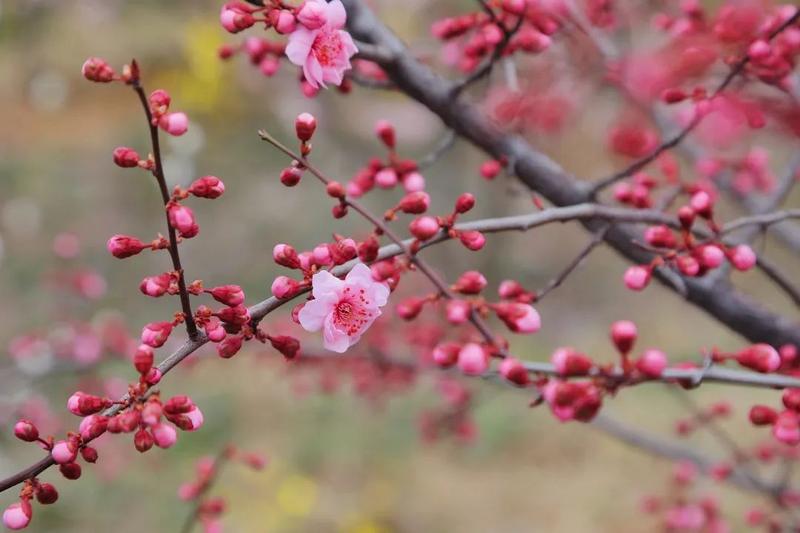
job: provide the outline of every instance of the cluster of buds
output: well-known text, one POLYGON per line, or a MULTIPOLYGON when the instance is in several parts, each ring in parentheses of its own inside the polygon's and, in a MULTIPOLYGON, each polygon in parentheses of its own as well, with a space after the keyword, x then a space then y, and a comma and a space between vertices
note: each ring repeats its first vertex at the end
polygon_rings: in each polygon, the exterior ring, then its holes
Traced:
POLYGON ((800 445, 800 389, 786 389, 782 396, 782 405, 779 410, 765 405, 754 405, 749 412, 749 421, 756 426, 771 426, 774 439, 781 443, 792 446, 800 445))
POLYGON ((270 0, 261 7, 239 1, 228 1, 222 7, 220 13, 220 22, 227 31, 234 34, 249 28, 257 23, 263 24, 266 29, 273 28, 278 34, 285 35, 293 33, 299 26, 309 30, 316 30, 324 26, 327 22, 327 10, 319 3, 315 1, 305 1, 295 7, 288 5, 284 2, 270 0))
POLYGON ((425 179, 419 171, 417 162, 411 159, 404 159, 396 152, 396 134, 394 126, 386 120, 379 120, 375 126, 375 135, 388 150, 388 154, 385 161, 379 158, 372 158, 363 168, 359 170, 345 186, 346 194, 357 199, 377 187, 383 189, 389 190, 401 185, 406 192, 411 193, 425 190, 425 179))
POLYGON ((675 422, 675 430, 676 434, 682 437, 687 437, 695 432, 711 423, 713 423, 720 419, 729 418, 732 412, 732 407, 730 403, 726 401, 720 401, 712 404, 706 408, 700 409, 690 417, 681 418, 675 422))
POLYGON ((653 203, 652 193, 659 184, 657 180, 649 174, 643 172, 635 173, 629 181, 623 181, 616 184, 613 191, 614 199, 619 202, 638 209, 644 209, 652 207, 653 203))
POLYGON ((773 40, 768 40, 768 36, 795 15, 798 7, 787 5, 781 7, 777 13, 769 17, 762 27, 761 34, 748 46, 747 53, 749 60, 747 67, 749 73, 757 77, 763 82, 781 87, 784 87, 788 77, 794 69, 797 59, 800 54, 800 23, 795 23, 793 27, 782 32, 773 40))
POLYGON ((178 497, 184 502, 195 502, 195 519, 201 523, 205 532, 221 531, 220 517, 224 513, 226 506, 225 500, 220 497, 209 497, 208 493, 217 479, 223 466, 229 462, 236 461, 256 471, 262 471, 267 465, 267 459, 260 454, 243 452, 232 445, 226 445, 218 457, 202 457, 196 462, 195 477, 192 481, 184 483, 178 488, 178 497))
POLYGON ((475 197, 470 193, 463 193, 457 199, 453 210, 448 216, 437 216, 423 215, 416 218, 408 225, 409 231, 416 240, 411 246, 411 251, 416 252, 422 244, 442 232, 446 233, 449 238, 458 239, 468 250, 475 251, 482 249, 486 241, 484 234, 476 230, 458 230, 454 226, 459 216, 471 210, 475 205, 475 197))
POLYGON ((695 496, 692 490, 697 482, 698 470, 694 463, 686 461, 677 461, 673 468, 669 496, 662 498, 654 496, 647 496, 642 502, 641 508, 644 513, 658 517, 664 531, 699 531, 710 532, 729 531, 730 527, 724 518, 715 497, 711 496, 695 496))
POLYGON ((236 54, 240 52, 246 54, 251 64, 257 67, 262 74, 268 77, 273 76, 278 70, 280 66, 280 58, 285 54, 285 43, 274 41, 252 36, 245 39, 243 43, 238 46, 234 46, 226 44, 221 46, 218 50, 218 54, 221 59, 226 60, 231 58, 236 54))
POLYGON ((649 265, 633 265, 627 269, 623 277, 626 287, 635 291, 640 291, 647 287, 651 279, 653 270, 656 266, 667 265, 672 266, 681 274, 688 277, 699 277, 719 267, 727 260, 738 271, 749 271, 757 263, 757 256, 750 246, 743 244, 728 246, 716 237, 704 242, 697 242, 692 232, 692 226, 698 217, 706 220, 713 232, 718 233, 718 227, 713 218, 714 200, 708 192, 700 190, 693 194, 688 205, 682 206, 678 211, 678 218, 681 225, 680 240, 670 228, 664 225, 651 226, 645 232, 645 239, 648 245, 656 255, 649 265))
POLYGON ((730 160, 725 160, 721 158, 706 158, 699 161, 696 166, 698 172, 705 178, 711 180, 727 171, 732 174, 731 185, 737 192, 744 195, 756 192, 767 193, 773 191, 775 184, 775 177, 769 169, 769 154, 764 148, 754 147, 743 157, 730 160))
POLYGON ((19 500, 9 505, 3 512, 3 525, 10 530, 20 530, 26 528, 29 524, 33 515, 33 509, 31 502, 35 498, 37 502, 43 505, 47 505, 55 503, 58 499, 58 492, 53 484, 39 481, 36 477, 26 480, 20 492, 19 500))
POLYGON ((443 18, 433 24, 431 30, 434 36, 443 41, 455 44, 458 56, 453 59, 453 63, 461 72, 468 73, 474 71, 484 60, 494 55, 498 46, 503 46, 502 55, 509 55, 519 51, 534 54, 540 53, 549 48, 552 42, 552 36, 562 26, 556 13, 540 3, 527 0, 505 0, 497 3, 499 8, 487 7, 493 11, 492 16, 482 10, 454 17, 443 18), (512 28, 516 28, 516 32, 512 33, 512 28))

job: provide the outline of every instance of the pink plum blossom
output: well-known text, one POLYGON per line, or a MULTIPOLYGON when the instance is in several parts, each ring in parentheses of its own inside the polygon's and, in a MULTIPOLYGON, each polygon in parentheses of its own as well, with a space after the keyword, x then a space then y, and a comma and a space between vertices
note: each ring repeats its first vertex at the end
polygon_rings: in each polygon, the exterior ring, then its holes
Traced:
POLYGON ((383 283, 374 281, 370 268, 360 262, 349 272, 344 280, 337 278, 327 271, 320 271, 312 277, 312 290, 314 299, 305 304, 298 314, 299 321, 303 328, 309 331, 323 330, 323 342, 326 349, 340 353, 344 352, 358 341, 363 333, 381 313, 380 308, 386 304, 389 293, 388 287, 383 283))
POLYGON ((323 0, 309 0, 304 8, 308 13, 312 8, 307 4, 316 3, 324 7, 325 13, 325 24, 315 29, 311 29, 301 24, 290 34, 286 50, 286 55, 292 63, 302 67, 307 82, 314 88, 324 87, 327 82, 338 86, 342 83, 344 72, 351 68, 350 58, 358 51, 349 33, 343 30, 346 19, 345 9, 340 0, 334 0, 328 4, 323 0))

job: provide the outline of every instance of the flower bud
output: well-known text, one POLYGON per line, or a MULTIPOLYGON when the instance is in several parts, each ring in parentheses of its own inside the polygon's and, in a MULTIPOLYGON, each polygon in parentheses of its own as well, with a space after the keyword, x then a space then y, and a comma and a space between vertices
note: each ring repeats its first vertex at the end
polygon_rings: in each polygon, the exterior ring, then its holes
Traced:
POLYGON ((759 426, 770 425, 774 424, 778 417, 778 413, 770 407, 762 405, 754 405, 750 410, 748 415, 750 422, 754 425, 759 426))
POLYGON ((230 358, 237 354, 241 349, 243 342, 243 337, 239 335, 226 336, 227 337, 217 344, 217 351, 219 356, 226 359, 230 358))
POLYGON ((82 66, 82 73, 85 78, 90 81, 102 83, 107 83, 113 81, 115 74, 113 70, 103 59, 95 57, 91 57, 86 60, 82 66))
POLYGON ((701 265, 707 269, 713 269, 719 267, 723 262, 725 258, 724 252, 716 245, 706 245, 701 247, 698 253, 698 257, 701 265))
POLYGON ((241 305, 245 300, 245 295, 241 287, 237 285, 225 285, 212 288, 208 291, 215 300, 227 306, 234 307, 241 305))
POLYGON ((32 513, 32 509, 29 502, 26 500, 21 500, 11 504, 3 511, 3 523, 5 527, 11 530, 20 530, 26 528, 31 521, 32 513))
POLYGON ((287 359, 294 359, 297 355, 300 349, 300 342, 292 336, 280 335, 278 336, 270 336, 269 340, 272 346, 282 354, 287 359))
POLYGON ((277 33, 284 35, 289 34, 294 32, 296 28, 296 20, 294 15, 288 10, 283 9, 281 10, 274 10, 270 12, 270 19, 277 33))
POLYGON ((481 375, 489 369, 489 356, 485 349, 480 345, 476 343, 467 343, 459 351, 457 364, 459 368, 464 374, 474 376, 481 375))
POLYGON ((358 249, 356 242, 350 238, 345 238, 328 245, 328 250, 332 261, 334 265, 340 265, 357 257, 358 249))
POLYGON ((611 326, 610 332, 612 341, 619 352, 624 355, 629 353, 633 347, 638 335, 637 327, 633 322, 624 320, 614 322, 611 326))
POLYGON ((476 230, 470 230, 468 231, 462 231, 459 236, 460 240, 464 246, 470 250, 475 251, 482 249, 485 244, 486 240, 485 236, 480 232, 476 230))
POLYGON ((390 189, 396 186, 399 180, 397 173, 394 168, 387 167, 382 169, 375 174, 375 184, 379 187, 385 189, 390 189))
POLYGON ((776 371, 781 366, 781 358, 777 351, 771 345, 760 343, 748 347, 737 353, 736 358, 738 363, 743 366, 762 373, 768 373, 776 371))
POLYGON ((82 439, 87 442, 96 438, 97 438, 108 430, 109 418, 101 415, 95 414, 84 418, 79 425, 79 432, 82 439))
POLYGON ((458 361, 458 357, 461 346, 457 343, 451 342, 439 343, 433 350, 432 355, 433 361, 439 366, 445 368, 452 366, 458 361))
POLYGON ((153 322, 148 324, 143 328, 141 336, 141 342, 146 345, 155 348, 161 347, 165 343, 172 331, 173 323, 164 321, 166 322, 153 322))
POLYGON ((486 287, 487 283, 485 276, 477 271, 467 271, 461 275, 452 288, 457 292, 464 294, 474 295, 478 294, 486 287))
POLYGON ((151 93, 148 99, 150 109, 154 116, 161 116, 166 112, 171 102, 171 98, 168 92, 162 89, 157 89, 151 93))
POLYGON ((164 273, 154 276, 149 276, 143 279, 139 286, 140 292, 147 296, 154 297, 159 297, 165 294, 169 289, 173 279, 171 273, 164 273))
POLYGON ((488 160, 480 165, 479 172, 482 177, 487 180, 493 180, 502 171, 502 166, 500 162, 496 160, 488 160))
POLYGON ((182 136, 188 129, 188 118, 186 114, 182 112, 176 112, 172 113, 167 113, 160 118, 158 123, 159 127, 169 134, 175 136, 182 136))
POLYGON ((410 233, 416 238, 421 241, 425 241, 431 238, 438 233, 439 229, 438 221, 434 217, 428 216, 422 216, 415 219, 410 223, 409 228, 410 233))
POLYGON ((209 321, 203 326, 205 332, 207 336, 211 342, 220 342, 225 338, 227 334, 222 324, 219 320, 214 319, 209 321))
POLYGON ((397 208, 401 211, 408 214, 421 214, 426 212, 429 207, 430 201, 430 197, 425 191, 419 191, 406 194, 398 204, 397 208))
POLYGON ((396 137, 394 128, 387 120, 381 120, 376 123, 375 132, 381 141, 390 149, 394 149, 396 144, 396 137))
POLYGON ((142 344, 137 347, 133 357, 133 363, 136 370, 142 375, 146 375, 153 366, 154 358, 154 353, 153 348, 146 344, 142 344))
POLYGON ((225 185, 220 179, 214 176, 204 176, 194 181, 187 191, 197 197, 212 199, 220 197, 225 192, 225 185))
POLYGON ((747 271, 754 267, 757 261, 757 256, 750 246, 745 244, 741 244, 734 247, 729 256, 729 259, 734 268, 740 271, 747 271))
POLYGON ((149 247, 136 238, 129 236, 117 234, 111 237, 107 243, 107 250, 115 257, 121 259, 136 255, 145 249, 149 247))
POLYGON ((154 444, 154 440, 152 435, 145 429, 139 429, 134 436, 134 445, 137 451, 143 453, 151 449, 154 444))
POLYGON ((593 366, 592 360, 588 356, 569 347, 562 347, 554 351, 551 357, 551 362, 559 375, 564 377, 588 375, 593 366))
POLYGON ((407 173, 402 176, 402 183, 404 188, 406 192, 418 192, 424 190, 426 183, 425 179, 423 175, 416 171, 412 171, 407 173))
POLYGON ((295 249, 291 245, 281 243, 276 245, 273 249, 273 260, 279 265, 293 269, 297 269, 301 267, 301 263, 298 255, 295 249))
POLYGON ((250 322, 251 318, 248 308, 242 305, 238 305, 234 307, 226 307, 218 311, 215 315, 223 322, 236 326, 242 326, 250 322))
POLYGON ((500 283, 498 290, 498 294, 500 298, 505 299, 514 299, 522 295, 526 292, 522 285, 518 282, 514 280, 505 280, 500 283))
POLYGON ((536 333, 541 327, 541 319, 539 314, 531 305, 527 304, 512 302, 503 302, 493 306, 497 315, 506 325, 512 332, 524 334, 536 333))
POLYGON ((24 419, 20 419, 14 426, 14 434, 17 438, 26 442, 35 442, 39 437, 39 432, 37 427, 30 420, 24 419))
POLYGON ((310 30, 315 30, 320 28, 327 23, 327 11, 325 5, 317 2, 307 1, 297 13, 297 18, 298 22, 310 30))
POLYGON ((446 316, 447 320, 450 324, 457 325, 465 323, 469 319, 471 311, 471 307, 470 303, 464 300, 457 299, 447 300, 446 307, 446 316))
POLYGON ((700 272, 700 263, 692 255, 682 255, 677 257, 676 262, 679 271, 684 275, 690 277, 697 276, 700 272))
POLYGON ((462 193, 458 198, 455 205, 455 211, 460 214, 463 214, 471 210, 474 206, 476 201, 474 195, 467 193, 462 193))
POLYGON ((675 237, 671 229, 665 225, 659 225, 655 226, 651 226, 646 229, 644 235, 646 242, 652 246, 662 248, 674 248, 677 244, 675 237))
POLYGON ((58 464, 65 464, 73 462, 77 457, 78 450, 76 445, 72 441, 60 440, 55 443, 51 451, 51 455, 54 461, 58 464))
POLYGON ((503 0, 501 6, 504 11, 513 15, 520 16, 526 13, 527 7, 527 0, 503 0))
POLYGON ((315 117, 309 113, 302 113, 295 119, 295 129, 297 138, 304 143, 310 141, 315 131, 317 124, 315 117))
POLYGON ((519 386, 524 387, 530 383, 530 379, 527 371, 523 365, 517 360, 511 357, 507 357, 499 364, 499 373, 507 380, 519 386))
POLYGON ((198 234, 199 228, 196 223, 193 211, 188 207, 176 202, 171 202, 167 209, 170 225, 178 231, 184 238, 190 238, 198 234))
POLYGON ((55 487, 50 483, 44 482, 40 482, 37 488, 36 493, 36 497, 38 502, 44 505, 53 504, 58 500, 58 493, 55 487))
POLYGON ((239 4, 234 2, 229 2, 222 6, 220 13, 220 22, 224 29, 231 33, 237 33, 252 26, 255 22, 254 17, 250 13, 239 8, 239 4))
POLYGON ((330 181, 326 186, 326 192, 329 196, 333 198, 340 199, 344 198, 346 195, 344 187, 341 183, 334 181, 330 181))
POLYGON ((800 425, 796 414, 789 411, 784 411, 778 415, 776 420, 773 425, 772 432, 773 436, 779 441, 785 444, 792 446, 797 445, 800 441, 800 425))
POLYGON ((177 432, 170 424, 159 424, 151 428, 152 438, 155 445, 163 449, 169 448, 174 445, 177 439, 177 432))
POLYGON ((397 314, 404 320, 412 320, 420 314, 426 301, 424 298, 412 297, 400 302, 396 307, 397 314))
POLYGON ((82 469, 80 465, 74 462, 59 465, 59 470, 63 477, 69 480, 76 480, 80 478, 82 473, 82 469))
POLYGON ((630 289, 636 291, 641 291, 649 284, 651 276, 651 271, 647 266, 635 265, 628 268, 625 273, 623 279, 626 286, 630 289))
POLYGON ((374 261, 377 259, 380 247, 379 242, 376 237, 372 235, 358 245, 358 256, 362 262, 369 263, 374 261))
POLYGON ((83 459, 87 462, 92 464, 96 462, 99 456, 96 449, 90 446, 85 446, 80 449, 80 454, 83 459))
POLYGON ((74 415, 82 417, 97 413, 107 407, 110 402, 100 397, 91 395, 78 391, 71 395, 67 402, 68 410, 74 415))
POLYGON ((710 195, 704 191, 695 192, 690 199, 689 205, 696 214, 704 218, 711 218, 713 211, 713 201, 710 195))
POLYGON ((302 176, 302 172, 299 168, 292 166, 283 169, 280 175, 280 180, 282 184, 288 187, 292 187, 296 185, 300 182, 302 176))
POLYGON ((131 148, 125 147, 116 147, 113 152, 113 160, 115 164, 123 168, 128 168, 137 167, 140 159, 138 153, 131 148))
POLYGON ((292 297, 299 293, 302 287, 301 283, 293 279, 286 276, 279 276, 272 282, 271 291, 276 298, 283 299, 287 299, 292 297))
POLYGON ((655 349, 647 349, 644 353, 635 363, 636 369, 644 375, 650 378, 660 378, 667 365, 667 358, 663 351, 655 349))

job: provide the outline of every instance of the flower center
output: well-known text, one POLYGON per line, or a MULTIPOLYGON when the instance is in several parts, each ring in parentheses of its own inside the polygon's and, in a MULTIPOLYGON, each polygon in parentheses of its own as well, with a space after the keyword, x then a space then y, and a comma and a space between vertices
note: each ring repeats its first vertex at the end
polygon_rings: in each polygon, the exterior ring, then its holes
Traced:
POLYGON ((341 56, 343 52, 343 46, 338 31, 322 31, 317 35, 313 44, 312 48, 317 59, 322 66, 331 66, 337 58, 341 56))
POLYGON ((371 311, 366 308, 369 303, 364 294, 364 290, 360 289, 357 294, 352 291, 350 287, 347 287, 341 300, 339 301, 334 310, 334 323, 345 331, 350 337, 359 334, 363 328, 367 326, 373 315, 371 311))

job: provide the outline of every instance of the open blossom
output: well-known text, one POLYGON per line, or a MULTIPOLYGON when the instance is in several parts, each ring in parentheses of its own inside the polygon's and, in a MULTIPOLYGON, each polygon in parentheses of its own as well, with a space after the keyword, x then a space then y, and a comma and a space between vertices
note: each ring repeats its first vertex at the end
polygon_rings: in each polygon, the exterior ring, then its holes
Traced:
POLYGON ((342 353, 358 341, 363 333, 381 313, 380 308, 386 304, 389 293, 388 287, 383 283, 374 281, 370 269, 365 264, 359 263, 349 272, 343 281, 327 271, 320 271, 312 277, 312 286, 314 299, 305 304, 297 316, 302 327, 308 331, 323 330, 323 342, 326 349, 336 352, 342 353))
POLYGON ((330 83, 338 86, 342 83, 344 72, 351 68, 350 58, 358 51, 350 35, 343 29, 346 19, 346 13, 343 4, 338 0, 327 3, 323 0, 309 0, 305 8, 306 13, 310 13, 310 3, 320 4, 325 9, 325 16, 317 19, 326 19, 325 24, 313 30, 303 25, 298 26, 290 35, 286 49, 286 55, 292 63, 302 67, 307 82, 315 89, 330 83))

